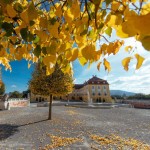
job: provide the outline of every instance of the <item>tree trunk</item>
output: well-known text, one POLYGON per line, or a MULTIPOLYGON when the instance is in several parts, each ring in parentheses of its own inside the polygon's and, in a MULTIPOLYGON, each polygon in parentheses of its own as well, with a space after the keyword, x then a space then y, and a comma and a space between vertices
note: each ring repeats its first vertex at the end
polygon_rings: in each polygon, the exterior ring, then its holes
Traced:
POLYGON ((53 97, 51 93, 50 97, 49 108, 49 115, 48 120, 51 120, 52 118, 52 103, 53 97))

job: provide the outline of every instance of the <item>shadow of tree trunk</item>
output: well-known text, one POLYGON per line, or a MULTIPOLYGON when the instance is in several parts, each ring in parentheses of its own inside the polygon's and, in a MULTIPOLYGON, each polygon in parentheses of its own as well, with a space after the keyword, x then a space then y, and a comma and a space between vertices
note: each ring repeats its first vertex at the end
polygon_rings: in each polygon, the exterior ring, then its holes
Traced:
POLYGON ((13 135, 17 132, 19 131, 18 128, 19 127, 15 125, 5 124, 0 124, 0 141, 3 140, 7 139, 8 137, 13 135))

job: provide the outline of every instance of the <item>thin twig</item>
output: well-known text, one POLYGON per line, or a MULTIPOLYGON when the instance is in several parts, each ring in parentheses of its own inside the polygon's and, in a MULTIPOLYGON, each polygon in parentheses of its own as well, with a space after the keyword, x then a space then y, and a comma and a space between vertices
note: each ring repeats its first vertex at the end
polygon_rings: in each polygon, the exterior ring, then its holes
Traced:
POLYGON ((35 5, 35 7, 36 7, 41 4, 46 2, 47 1, 49 0, 44 0, 40 2, 35 5))
POLYGON ((140 6, 138 14, 139 14, 142 8, 143 0, 140 2, 140 6))
POLYGON ((91 19, 90 13, 89 13, 87 5, 87 0, 85 0, 85 8, 88 14, 88 19, 89 17, 88 22, 88 24, 89 26, 89 22, 91 19))
POLYGON ((99 34, 99 36, 103 37, 109 44, 111 42, 109 41, 108 41, 106 37, 103 35, 99 34))

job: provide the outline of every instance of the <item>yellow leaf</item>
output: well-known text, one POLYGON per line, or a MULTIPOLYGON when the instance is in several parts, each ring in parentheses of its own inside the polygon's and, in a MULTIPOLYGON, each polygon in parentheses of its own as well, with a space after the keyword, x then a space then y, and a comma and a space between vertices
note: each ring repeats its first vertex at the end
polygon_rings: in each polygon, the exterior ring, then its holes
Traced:
POLYGON ((80 52, 83 57, 87 60, 95 59, 94 58, 95 50, 95 46, 91 44, 90 45, 86 45, 86 46, 80 49, 80 52))
POLYGON ((126 46, 125 49, 125 51, 130 52, 131 51, 133 47, 131 46, 126 46))
POLYGON ((56 16, 61 17, 62 13, 62 10, 61 5, 57 4, 59 5, 56 5, 56 13, 55 11, 56 16))
POLYGON ((150 51, 150 36, 148 36, 144 37, 141 41, 141 42, 143 46, 146 50, 150 51))
POLYGON ((74 16, 74 18, 76 18, 80 17, 80 6, 78 0, 74 0, 73 4, 72 2, 71 12, 74 16))
POLYGON ((27 24, 29 24, 29 19, 27 9, 21 13, 20 16, 23 21, 27 24))
POLYGON ((71 50, 68 50, 65 55, 66 59, 70 59, 72 55, 71 50))
POLYGON ((83 57, 79 57, 78 59, 80 64, 83 66, 87 63, 87 60, 83 57))
POLYGON ((109 56, 114 50, 113 46, 114 44, 113 43, 109 43, 109 45, 107 47, 107 51, 106 55, 108 53, 109 56))
POLYGON ((52 36, 56 38, 58 38, 58 32, 59 22, 57 22, 53 25, 50 25, 48 28, 51 35, 52 36))
POLYGON ((56 56, 52 55, 48 56, 47 56, 43 58, 43 63, 47 66, 49 67, 51 63, 55 64, 56 62, 56 56))
POLYGON ((147 4, 143 5, 143 7, 142 7, 140 12, 141 12, 142 15, 145 15, 149 13, 150 11, 150 3, 145 3, 147 4))
POLYGON ((77 48, 73 48, 71 52, 71 57, 67 60, 72 61, 73 61, 77 59, 78 55, 78 49, 77 48))
POLYGON ((97 68, 99 72, 100 70, 100 66, 102 62, 100 62, 97 64, 97 68))
POLYGON ((13 7, 13 6, 8 4, 6 8, 7 10, 7 14, 10 16, 8 17, 14 18, 17 14, 13 7))
POLYGON ((115 55, 117 52, 118 54, 118 52, 123 44, 124 44, 124 41, 119 41, 119 40, 115 42, 113 46, 113 50, 114 49, 112 53, 115 55))
POLYGON ((125 15, 126 15, 125 19, 126 21, 122 24, 122 28, 123 32, 127 33, 129 36, 142 35, 146 36, 150 35, 150 27, 149 29, 150 21, 150 13, 149 13, 145 15, 138 15, 134 13, 136 12, 128 11, 127 11, 125 15))
POLYGON ((109 73, 111 71, 111 67, 109 62, 104 58, 104 63, 103 63, 106 71, 107 69, 109 73))
POLYGON ((28 69, 29 69, 31 65, 28 61, 28 69))
POLYGON ((119 9, 120 3, 115 1, 113 1, 112 4, 111 8, 114 12, 115 11, 119 9))
POLYGON ((125 70, 128 71, 128 67, 131 59, 133 58, 131 57, 126 57, 128 58, 125 58, 122 60, 122 64, 125 70))
POLYGON ((124 33, 122 29, 122 25, 118 25, 114 27, 116 31, 117 36, 122 38, 126 38, 129 37, 128 34, 124 33))
POLYGON ((33 3, 33 2, 29 5, 28 10, 28 16, 29 20, 32 20, 37 19, 38 15, 37 11, 33 3))
POLYGON ((142 66, 143 62, 145 59, 146 58, 144 58, 138 54, 135 54, 135 56, 137 60, 136 69, 138 69, 142 66))
POLYGON ((68 24, 72 24, 73 18, 74 20, 74 15, 72 13, 70 9, 67 10, 67 12, 66 10, 64 14, 65 20, 68 24))
POLYGON ((52 55, 48 56, 47 56, 43 58, 43 62, 45 66, 46 64, 46 74, 49 75, 52 73, 53 73, 55 64, 56 62, 56 56, 52 55))
POLYGON ((48 22, 46 18, 41 17, 40 20, 40 25, 39 23, 40 27, 45 28, 47 28, 48 24, 48 22))
POLYGON ((106 18, 107 25, 111 27, 116 25, 120 25, 122 22, 122 16, 120 15, 108 15, 107 20, 106 18))

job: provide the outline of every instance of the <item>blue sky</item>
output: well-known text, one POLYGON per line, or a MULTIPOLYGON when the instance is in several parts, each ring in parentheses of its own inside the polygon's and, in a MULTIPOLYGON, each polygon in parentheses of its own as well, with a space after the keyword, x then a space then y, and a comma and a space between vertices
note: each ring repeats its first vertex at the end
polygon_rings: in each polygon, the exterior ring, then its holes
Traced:
POLYGON ((6 88, 6 93, 11 92, 16 90, 21 92, 22 91, 27 90, 28 84, 28 82, 31 77, 31 73, 33 69, 33 65, 29 70, 28 68, 27 61, 23 60, 19 61, 17 61, 11 62, 12 71, 11 73, 8 69, 7 72, 3 66, 2 71, 2 79, 5 84, 6 88))
MULTIPOLYGON (((150 63, 150 52, 147 51, 143 49, 140 42, 137 42, 132 38, 126 40, 126 44, 122 47, 120 51, 116 56, 110 55, 111 56, 106 56, 107 60, 111 63, 112 69, 113 70, 109 73, 105 71, 103 66, 102 64, 99 72, 97 69, 97 63, 93 63, 89 69, 87 65, 83 67, 80 65, 78 61, 73 62, 74 70, 74 75, 75 83, 82 83, 92 77, 92 75, 95 75, 100 78, 105 79, 109 82, 111 91, 112 90, 117 89, 121 90, 130 91, 132 92, 150 94, 150 63), (141 56, 145 57, 145 60, 142 67, 138 70, 135 70, 136 62, 135 58, 132 60, 129 66, 129 71, 127 72, 124 70, 121 64, 122 59, 126 57, 134 55, 135 53, 139 53, 141 56), (131 54, 125 52, 124 47, 128 45, 131 45, 138 48, 135 48, 133 53, 131 54)), ((28 85, 28 81, 30 80, 32 71, 33 71, 33 66, 32 64, 30 69, 28 69, 26 60, 21 60, 23 61, 19 61, 11 62, 12 69, 12 73, 8 70, 6 72, 3 66, 2 73, 2 79, 6 86, 6 93, 11 92, 16 90, 19 91, 23 91, 27 89, 28 85)))

